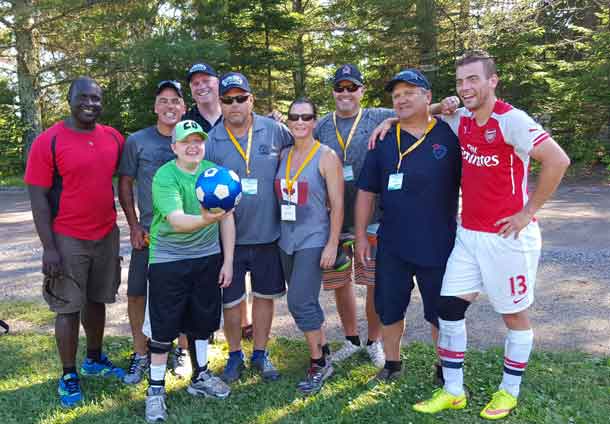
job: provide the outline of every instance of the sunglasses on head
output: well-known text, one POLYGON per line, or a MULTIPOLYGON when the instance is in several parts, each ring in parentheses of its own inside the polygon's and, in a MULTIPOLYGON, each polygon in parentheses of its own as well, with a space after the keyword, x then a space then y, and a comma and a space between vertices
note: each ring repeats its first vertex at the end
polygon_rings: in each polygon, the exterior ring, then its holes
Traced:
POLYGON ((247 101, 250 96, 248 95, 240 95, 236 96, 224 96, 220 97, 221 102, 224 104, 229 105, 233 104, 234 101, 237 101, 237 103, 241 104, 247 101))
POLYGON ((288 113, 287 117, 289 121, 297 121, 300 119, 303 121, 310 121, 314 119, 314 114, 300 114, 288 113))
POLYGON ((343 86, 335 85, 333 88, 334 91, 338 93, 341 93, 345 91, 346 90, 351 93, 356 92, 360 87, 360 86, 353 84, 348 86, 343 86))

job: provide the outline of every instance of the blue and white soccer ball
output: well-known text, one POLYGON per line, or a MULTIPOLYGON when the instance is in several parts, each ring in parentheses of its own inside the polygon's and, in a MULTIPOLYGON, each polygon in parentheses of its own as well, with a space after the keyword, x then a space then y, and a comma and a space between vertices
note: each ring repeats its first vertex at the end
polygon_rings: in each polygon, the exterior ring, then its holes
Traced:
POLYGON ((196 195, 203 208, 207 209, 213 212, 229 211, 238 205, 242 196, 242 188, 239 176, 233 171, 220 166, 215 166, 205 170, 198 178, 196 184, 196 195))

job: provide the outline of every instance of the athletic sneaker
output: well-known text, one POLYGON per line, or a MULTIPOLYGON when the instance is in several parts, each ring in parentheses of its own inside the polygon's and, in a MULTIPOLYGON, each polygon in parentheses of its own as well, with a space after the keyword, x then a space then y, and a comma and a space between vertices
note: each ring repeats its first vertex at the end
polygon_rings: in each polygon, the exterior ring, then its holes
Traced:
POLYGON ((134 351, 130 358, 130 364, 126 374, 123 378, 123 382, 126 384, 137 384, 142 381, 142 380, 147 373, 149 369, 150 363, 148 355, 139 356, 134 351))
POLYGON ((95 361, 87 357, 83 362, 80 371, 81 375, 90 376, 116 377, 122 380, 125 375, 125 370, 114 365, 105 354, 102 354, 99 361, 95 361))
POLYGON ((63 376, 59 379, 58 388, 58 392, 60 399, 60 405, 64 408, 71 408, 75 406, 82 401, 82 395, 79 383, 79 379, 77 374, 73 373, 70 373, 63 376))
POLYGON ((250 360, 251 367, 257 370, 262 376, 264 380, 269 381, 274 381, 280 379, 280 374, 278 370, 273 365, 269 358, 268 352, 265 351, 264 355, 260 356, 255 360, 250 360))
POLYGON ((297 384, 297 389, 302 393, 307 395, 314 394, 320 391, 325 381, 333 374, 334 370, 330 362, 327 362, 324 367, 314 364, 308 369, 305 379, 297 384))
POLYGON ((508 416, 512 409, 514 409, 517 405, 517 398, 513 396, 504 390, 499 390, 493 394, 491 400, 484 408, 479 415, 483 418, 491 420, 497 420, 508 416))
POLYGON ((229 356, 226 365, 220 378, 226 383, 231 383, 240 379, 242 372, 245 367, 243 358, 239 356, 229 356))
POLYGON ((376 341, 369 345, 365 347, 369 356, 374 365, 378 368, 384 367, 385 363, 385 355, 381 341, 376 341))
POLYGON ((344 250, 343 245, 339 245, 336 257, 336 260, 333 266, 333 271, 344 271, 352 266, 352 261, 350 257, 346 254, 344 250))
MULTIPOLYGON (((348 340, 345 340, 342 347, 330 356, 331 361, 336 362, 342 361, 348 358, 359 351, 361 348, 361 346, 354 345, 353 343, 348 340)), ((385 364, 385 359, 384 362, 385 364)))
POLYGON ((188 350, 180 347, 176 347, 172 355, 172 360, 170 369, 175 376, 179 378, 186 378, 190 376, 192 372, 192 367, 188 350))
POLYGON ((390 370, 384 367, 377 374, 375 378, 379 381, 388 383, 398 379, 402 376, 402 369, 398 370, 390 370))
POLYGON ((145 403, 145 418, 147 422, 152 423, 162 421, 166 421, 168 417, 166 403, 165 404, 166 394, 164 386, 150 386, 147 391, 147 395, 145 403))
POLYGON ((206 369, 200 373, 196 380, 191 382, 187 388, 188 393, 195 396, 200 396, 213 397, 223 399, 230 395, 231 391, 228 385, 223 382, 220 378, 212 374, 210 370, 206 369))
POLYGON ((465 408, 467 404, 465 393, 458 396, 454 396, 442 388, 435 389, 431 398, 417 403, 413 405, 413 409, 418 412, 433 414, 440 412, 447 409, 452 409, 457 410, 465 408))

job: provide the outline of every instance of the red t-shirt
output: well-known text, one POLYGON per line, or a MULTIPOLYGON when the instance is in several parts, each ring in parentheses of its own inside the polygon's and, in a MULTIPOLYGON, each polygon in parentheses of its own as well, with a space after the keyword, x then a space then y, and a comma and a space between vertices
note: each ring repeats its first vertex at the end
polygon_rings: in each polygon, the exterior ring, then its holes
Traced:
POLYGON ((104 238, 112 229, 116 222, 116 213, 112 178, 117 167, 124 141, 122 135, 111 127, 98 124, 92 132, 79 132, 67 127, 62 120, 39 135, 32 145, 28 158, 24 180, 29 185, 35 185, 50 188, 52 184, 54 171, 51 142, 55 135, 55 157, 58 171, 63 180, 58 213, 53 222, 53 232, 75 238, 87 240, 98 240, 104 238))

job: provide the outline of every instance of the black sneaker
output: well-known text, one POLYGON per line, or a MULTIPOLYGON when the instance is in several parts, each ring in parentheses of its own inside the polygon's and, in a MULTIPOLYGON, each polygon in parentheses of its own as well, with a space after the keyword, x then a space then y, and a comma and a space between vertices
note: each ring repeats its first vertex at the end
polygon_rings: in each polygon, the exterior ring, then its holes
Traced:
POLYGON ((379 381, 388 383, 392 381, 394 381, 398 379, 402 376, 402 369, 398 370, 390 370, 386 368, 382 368, 377 374, 375 378, 379 381))
POLYGON ((297 389, 302 393, 306 395, 314 394, 320 391, 323 385, 325 380, 327 379, 333 374, 334 370, 330 362, 327 362, 325 366, 321 367, 318 365, 312 365, 308 370, 304 380, 303 380, 297 384, 297 389))

